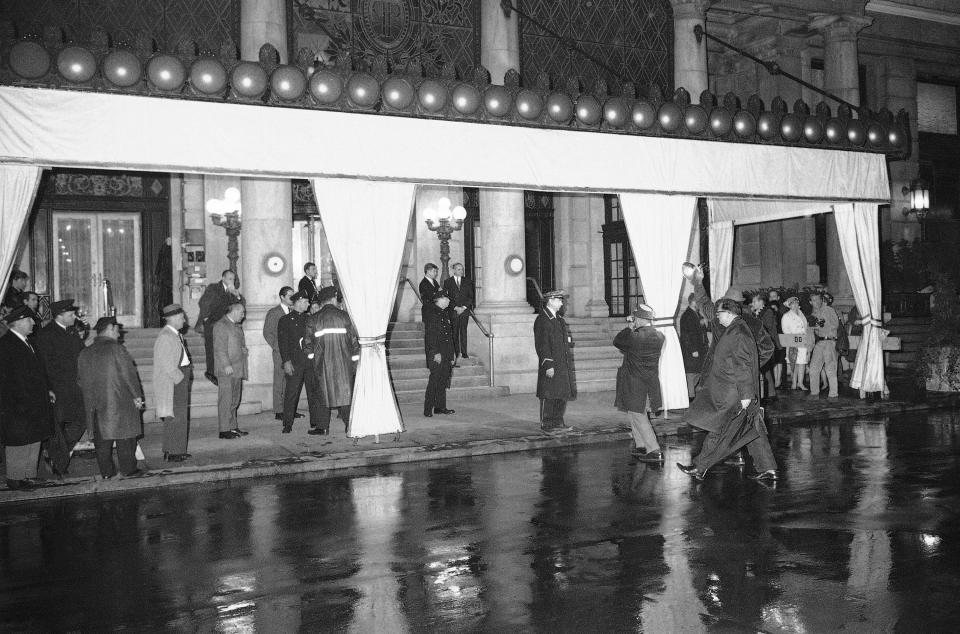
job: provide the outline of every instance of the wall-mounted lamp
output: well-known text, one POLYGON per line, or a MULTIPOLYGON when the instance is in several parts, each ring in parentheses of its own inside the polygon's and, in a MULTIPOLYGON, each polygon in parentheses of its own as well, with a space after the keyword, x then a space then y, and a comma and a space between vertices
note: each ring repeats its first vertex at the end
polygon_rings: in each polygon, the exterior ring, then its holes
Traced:
POLYGON ((929 185, 923 179, 919 178, 913 180, 909 187, 903 187, 901 191, 904 196, 909 196, 910 204, 910 208, 906 208, 902 211, 905 218, 912 213, 916 214, 918 220, 923 220, 929 212, 930 208, 930 198, 929 185))

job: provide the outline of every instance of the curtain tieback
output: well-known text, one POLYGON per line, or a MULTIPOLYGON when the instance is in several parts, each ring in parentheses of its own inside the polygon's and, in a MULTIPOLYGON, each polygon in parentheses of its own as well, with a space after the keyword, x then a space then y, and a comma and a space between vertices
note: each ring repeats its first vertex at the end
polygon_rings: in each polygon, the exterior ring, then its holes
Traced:
POLYGON ((380 346, 385 345, 386 341, 386 334, 373 337, 358 337, 358 342, 361 347, 372 347, 380 345, 380 346))
POLYGON ((871 315, 866 316, 856 321, 857 324, 867 326, 865 325, 870 325, 874 327, 880 328, 882 325, 882 321, 876 318, 871 315))
POLYGON ((655 318, 651 320, 653 326, 658 328, 667 327, 672 327, 675 325, 673 317, 662 317, 660 318, 655 318))

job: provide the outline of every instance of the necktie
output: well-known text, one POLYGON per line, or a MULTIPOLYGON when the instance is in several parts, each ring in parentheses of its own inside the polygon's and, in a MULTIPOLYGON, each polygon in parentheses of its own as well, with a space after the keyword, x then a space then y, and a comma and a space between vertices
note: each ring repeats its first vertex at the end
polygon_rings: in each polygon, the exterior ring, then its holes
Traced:
POLYGON ((190 355, 185 344, 185 341, 182 334, 178 332, 178 336, 181 344, 182 354, 181 365, 183 365, 183 361, 186 360, 187 364, 191 363, 190 355))

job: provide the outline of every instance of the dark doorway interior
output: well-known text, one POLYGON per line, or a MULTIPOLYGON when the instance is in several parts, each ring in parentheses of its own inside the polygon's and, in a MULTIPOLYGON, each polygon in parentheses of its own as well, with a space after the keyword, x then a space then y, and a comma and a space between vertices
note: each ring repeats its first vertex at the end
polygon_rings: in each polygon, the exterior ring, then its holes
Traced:
POLYGON ((552 193, 527 191, 524 196, 525 216, 525 253, 527 268, 527 301, 538 310, 541 303, 541 294, 555 288, 554 254, 554 203, 552 193))

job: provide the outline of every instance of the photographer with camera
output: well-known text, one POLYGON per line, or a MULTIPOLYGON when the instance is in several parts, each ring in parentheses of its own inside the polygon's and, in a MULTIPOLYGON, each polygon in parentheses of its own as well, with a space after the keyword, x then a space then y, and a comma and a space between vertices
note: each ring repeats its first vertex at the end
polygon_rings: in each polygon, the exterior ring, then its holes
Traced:
POLYGON ((837 357, 836 345, 840 322, 836 311, 825 302, 822 290, 811 294, 810 299, 812 307, 812 312, 809 318, 809 323, 813 330, 816 342, 811 354, 809 367, 810 385, 809 399, 819 399, 821 369, 826 371, 829 388, 828 398, 833 400, 838 398, 837 357))

